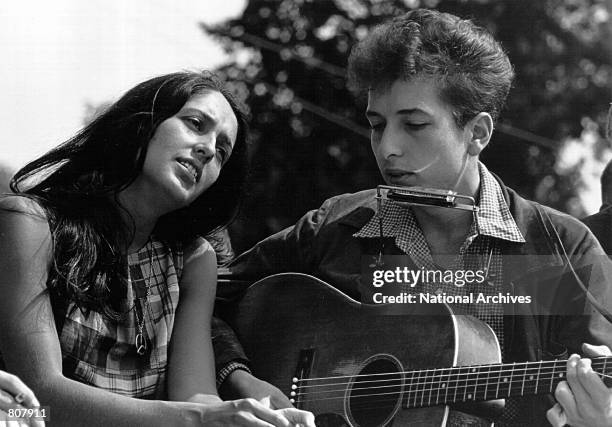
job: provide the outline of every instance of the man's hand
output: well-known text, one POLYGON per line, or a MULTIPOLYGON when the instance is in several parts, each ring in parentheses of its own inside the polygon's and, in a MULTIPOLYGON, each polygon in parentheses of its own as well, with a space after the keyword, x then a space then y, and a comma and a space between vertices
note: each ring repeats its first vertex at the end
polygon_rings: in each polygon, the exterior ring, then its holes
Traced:
MULTIPOLYGON (((568 359, 567 366, 567 381, 560 382, 555 391, 555 397, 558 403, 547 412, 547 420, 555 427, 560 427, 566 425, 574 426, 597 427, 612 426, 612 392, 604 383, 598 374, 591 369, 591 359, 583 359, 575 354, 568 359)), ((587 344, 583 344, 583 352, 590 357, 611 356, 612 352, 606 346, 594 346, 587 344)))
POLYGON ((260 400, 270 396, 270 404, 273 409, 291 408, 292 406, 288 398, 277 388, 270 384, 255 377, 249 373, 243 370, 237 369, 232 372, 225 380, 222 384, 219 390, 221 397, 225 400, 232 400, 246 398, 252 398, 260 400))

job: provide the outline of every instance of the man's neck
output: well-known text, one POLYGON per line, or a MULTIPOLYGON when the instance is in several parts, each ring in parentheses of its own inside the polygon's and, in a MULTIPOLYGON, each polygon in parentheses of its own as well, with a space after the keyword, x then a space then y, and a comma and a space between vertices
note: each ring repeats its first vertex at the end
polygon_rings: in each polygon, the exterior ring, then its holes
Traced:
MULTIPOLYGON (((457 254, 461 246, 467 237, 474 220, 473 212, 449 208, 434 207, 414 206, 412 209, 421 230, 430 248, 432 256, 436 259, 436 255, 453 255, 457 254)), ((473 197, 478 200, 480 185, 480 177, 477 165, 469 169, 466 173, 463 180, 457 188, 457 193, 473 197)))

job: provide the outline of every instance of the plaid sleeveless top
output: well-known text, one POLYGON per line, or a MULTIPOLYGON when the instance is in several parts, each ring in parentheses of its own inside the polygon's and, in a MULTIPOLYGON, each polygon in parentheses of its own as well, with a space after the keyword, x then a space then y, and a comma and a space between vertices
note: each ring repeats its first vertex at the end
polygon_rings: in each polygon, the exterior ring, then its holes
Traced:
POLYGON ((67 308, 60 337, 64 375, 77 381, 126 396, 148 399, 164 399, 166 395, 166 379, 169 348, 175 314, 179 298, 179 286, 183 265, 183 251, 179 248, 171 248, 153 237, 138 252, 127 255, 130 283, 125 301, 121 302, 129 311, 121 321, 112 321, 94 310, 85 315, 71 302, 67 308), (143 335, 146 341, 146 349, 143 355, 136 354, 135 339, 144 315, 143 335))

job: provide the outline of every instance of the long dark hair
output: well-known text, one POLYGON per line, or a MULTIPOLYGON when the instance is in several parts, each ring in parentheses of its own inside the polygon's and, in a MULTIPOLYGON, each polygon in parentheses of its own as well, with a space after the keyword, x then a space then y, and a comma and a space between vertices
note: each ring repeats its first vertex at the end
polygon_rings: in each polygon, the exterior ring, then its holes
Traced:
POLYGON ((149 142, 160 123, 177 113, 193 94, 206 91, 216 91, 222 94, 229 103, 238 121, 237 139, 230 158, 223 168, 217 181, 202 195, 189 206, 167 214, 158 220, 154 234, 171 245, 186 243, 199 236, 206 236, 224 227, 236 216, 247 175, 247 141, 248 129, 246 109, 213 73, 205 72, 179 72, 150 79, 133 88, 69 140, 28 164, 16 173, 10 182, 11 191, 36 200, 45 210, 53 239, 53 263, 47 284, 53 296, 64 301, 74 301, 81 310, 95 309, 113 318, 121 316, 119 303, 127 288, 125 249, 132 238, 132 228, 122 220, 117 194, 131 184, 142 170, 149 142))

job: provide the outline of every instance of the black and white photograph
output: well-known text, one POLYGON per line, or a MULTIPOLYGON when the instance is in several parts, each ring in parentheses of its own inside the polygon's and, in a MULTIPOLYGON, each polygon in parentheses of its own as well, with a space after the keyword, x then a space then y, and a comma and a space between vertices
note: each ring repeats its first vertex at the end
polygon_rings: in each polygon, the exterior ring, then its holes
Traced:
POLYGON ((0 83, 2 122, 0 129, 0 426, 239 426, 312 427, 495 426, 612 427, 612 0, 28 0, 0 4, 0 83))

